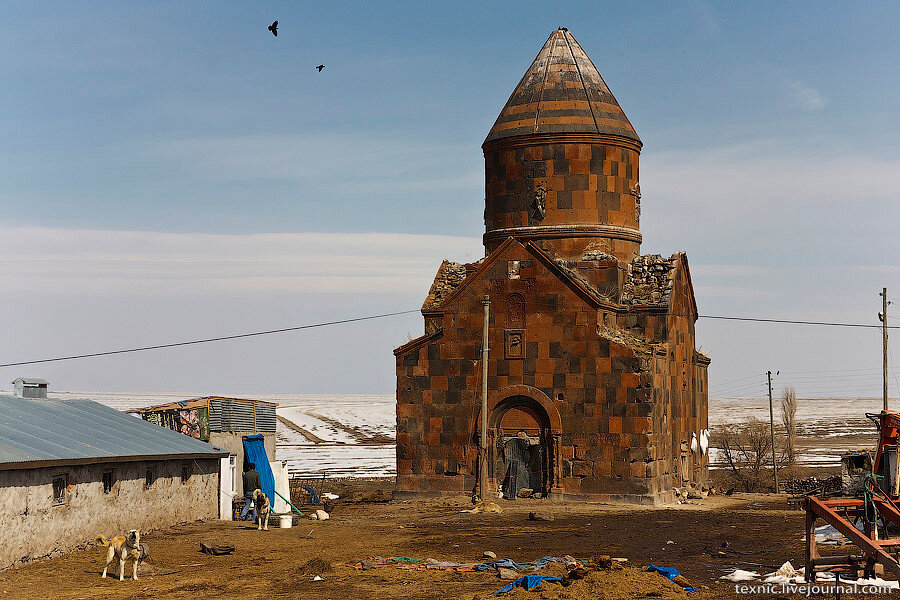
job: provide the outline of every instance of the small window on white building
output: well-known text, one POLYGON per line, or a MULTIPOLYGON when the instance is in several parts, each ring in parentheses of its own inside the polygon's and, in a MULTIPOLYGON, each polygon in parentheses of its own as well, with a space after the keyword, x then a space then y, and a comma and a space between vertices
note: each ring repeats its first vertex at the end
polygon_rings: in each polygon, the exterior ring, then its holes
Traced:
POLYGON ((151 467, 147 467, 145 474, 145 489, 150 488, 156 480, 156 473, 155 468, 151 467))
POLYGON ((103 493, 107 494, 111 493, 113 487, 116 481, 115 476, 115 471, 112 469, 108 469, 103 471, 102 475, 102 479, 103 493))
POLYGON ((229 455, 229 470, 231 475, 232 489, 232 494, 236 494, 237 492, 236 462, 236 455, 229 455))
POLYGON ((53 506, 64 505, 68 503, 68 495, 67 491, 68 479, 68 474, 53 476, 52 484, 53 490, 53 506))

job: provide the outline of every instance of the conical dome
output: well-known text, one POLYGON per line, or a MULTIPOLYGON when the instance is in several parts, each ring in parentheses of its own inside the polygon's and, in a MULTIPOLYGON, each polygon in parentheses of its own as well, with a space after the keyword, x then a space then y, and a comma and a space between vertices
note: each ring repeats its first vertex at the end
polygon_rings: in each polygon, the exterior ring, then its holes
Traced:
POLYGON ((565 28, 553 32, 507 102, 482 147, 485 158, 485 246, 488 253, 509 237, 534 241, 559 258, 576 261, 597 251, 610 254, 627 263, 639 254, 641 238, 639 229, 640 199, 638 164, 642 143, 612 93, 580 45, 565 28))
POLYGON ((568 30, 562 27, 552 33, 510 97, 485 140, 486 144, 498 139, 535 134, 560 133, 588 133, 621 136, 640 143, 640 139, 602 77, 586 53, 568 30))

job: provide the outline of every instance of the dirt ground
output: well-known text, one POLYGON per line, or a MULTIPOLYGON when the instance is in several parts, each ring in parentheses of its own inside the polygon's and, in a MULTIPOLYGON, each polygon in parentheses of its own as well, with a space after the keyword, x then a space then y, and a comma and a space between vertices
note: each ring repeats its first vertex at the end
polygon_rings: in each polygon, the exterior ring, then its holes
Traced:
MULTIPOLYGON (((218 521, 193 523, 146 533, 144 539, 151 548, 152 564, 143 567, 138 581, 99 578, 102 566, 101 550, 94 548, 0 572, 0 598, 83 599, 166 598, 192 600, 209 598, 276 599, 486 599, 505 584, 495 573, 410 570, 388 565, 360 571, 341 564, 373 556, 426 558, 458 562, 480 562, 484 550, 524 563, 546 555, 588 558, 602 554, 628 558, 637 568, 653 564, 677 568, 700 591, 688 595, 656 585, 663 577, 635 569, 595 575, 591 593, 577 593, 546 582, 539 591, 516 590, 506 597, 518 599, 532 598, 736 598, 735 585, 718 579, 730 566, 767 573, 789 560, 802 567, 804 512, 789 509, 785 496, 738 494, 730 497, 718 496, 669 507, 643 507, 606 504, 556 504, 540 500, 501 501, 503 514, 471 515, 458 512, 471 506, 467 496, 407 502, 338 504, 331 520, 320 522, 303 519, 292 528, 259 532, 248 523, 218 521), (300 567, 316 556, 336 565, 320 581, 313 581, 300 567), (230 556, 209 556, 199 551, 201 541, 232 543, 237 550, 230 556), (553 521, 528 521, 530 510, 554 515, 553 521), (728 541, 729 557, 713 556, 728 541)), ((562 575, 563 567, 555 565, 536 574, 562 575)))

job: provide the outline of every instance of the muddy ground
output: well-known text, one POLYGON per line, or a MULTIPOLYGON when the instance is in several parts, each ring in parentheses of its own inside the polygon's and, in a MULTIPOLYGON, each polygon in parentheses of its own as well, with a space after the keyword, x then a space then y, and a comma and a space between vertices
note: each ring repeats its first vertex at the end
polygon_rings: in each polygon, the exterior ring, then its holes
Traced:
MULTIPOLYGON (((649 581, 634 577, 604 582, 602 594, 560 596, 558 589, 532 592, 517 591, 511 598, 636 598, 645 597, 736 598, 734 585, 718 580, 730 566, 769 573, 788 560, 802 566, 804 512, 790 509, 784 496, 735 493, 732 497, 717 496, 667 508, 592 504, 555 504, 539 500, 499 501, 505 511, 498 515, 469 515, 458 512, 471 506, 468 497, 381 504, 339 504, 328 522, 302 520, 292 528, 259 532, 248 523, 218 521, 193 523, 146 533, 144 538, 151 548, 152 564, 143 568, 139 581, 99 578, 102 565, 101 551, 94 548, 51 559, 46 559, 0 573, 0 598, 83 599, 166 598, 192 600, 210 598, 270 599, 386 599, 487 598, 504 584, 495 573, 418 571, 385 566, 363 571, 338 564, 319 581, 313 581, 298 568, 315 556, 332 563, 348 563, 371 556, 403 556, 460 562, 478 562, 484 550, 522 563, 547 555, 586 558, 600 554, 629 558, 636 566, 657 565, 676 567, 700 591, 690 594, 660 592, 649 581), (201 541, 232 543, 237 550, 230 556, 210 556, 199 552, 201 541), (528 521, 530 510, 553 514, 554 521, 528 521), (712 556, 728 541, 730 557, 712 556)), ((556 567, 540 574, 562 574, 556 567)))

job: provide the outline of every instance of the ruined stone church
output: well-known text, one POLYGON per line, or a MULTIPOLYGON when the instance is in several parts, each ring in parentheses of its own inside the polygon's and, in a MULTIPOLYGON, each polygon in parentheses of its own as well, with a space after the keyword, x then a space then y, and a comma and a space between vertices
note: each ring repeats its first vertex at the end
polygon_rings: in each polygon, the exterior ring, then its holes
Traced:
POLYGON ((523 490, 548 497, 647 502, 671 502, 675 488, 704 486, 708 478, 704 444, 697 443, 708 426, 707 357, 695 350, 695 326, 698 314, 686 255, 680 251, 668 257, 641 254, 639 160, 642 142, 597 69, 570 32, 563 28, 553 32, 511 95, 482 146, 485 162, 484 258, 469 264, 442 262, 422 308, 426 333, 396 349, 397 397, 397 491, 402 493, 471 492, 477 487, 481 400, 483 300, 489 297, 488 418, 488 498, 523 490))

